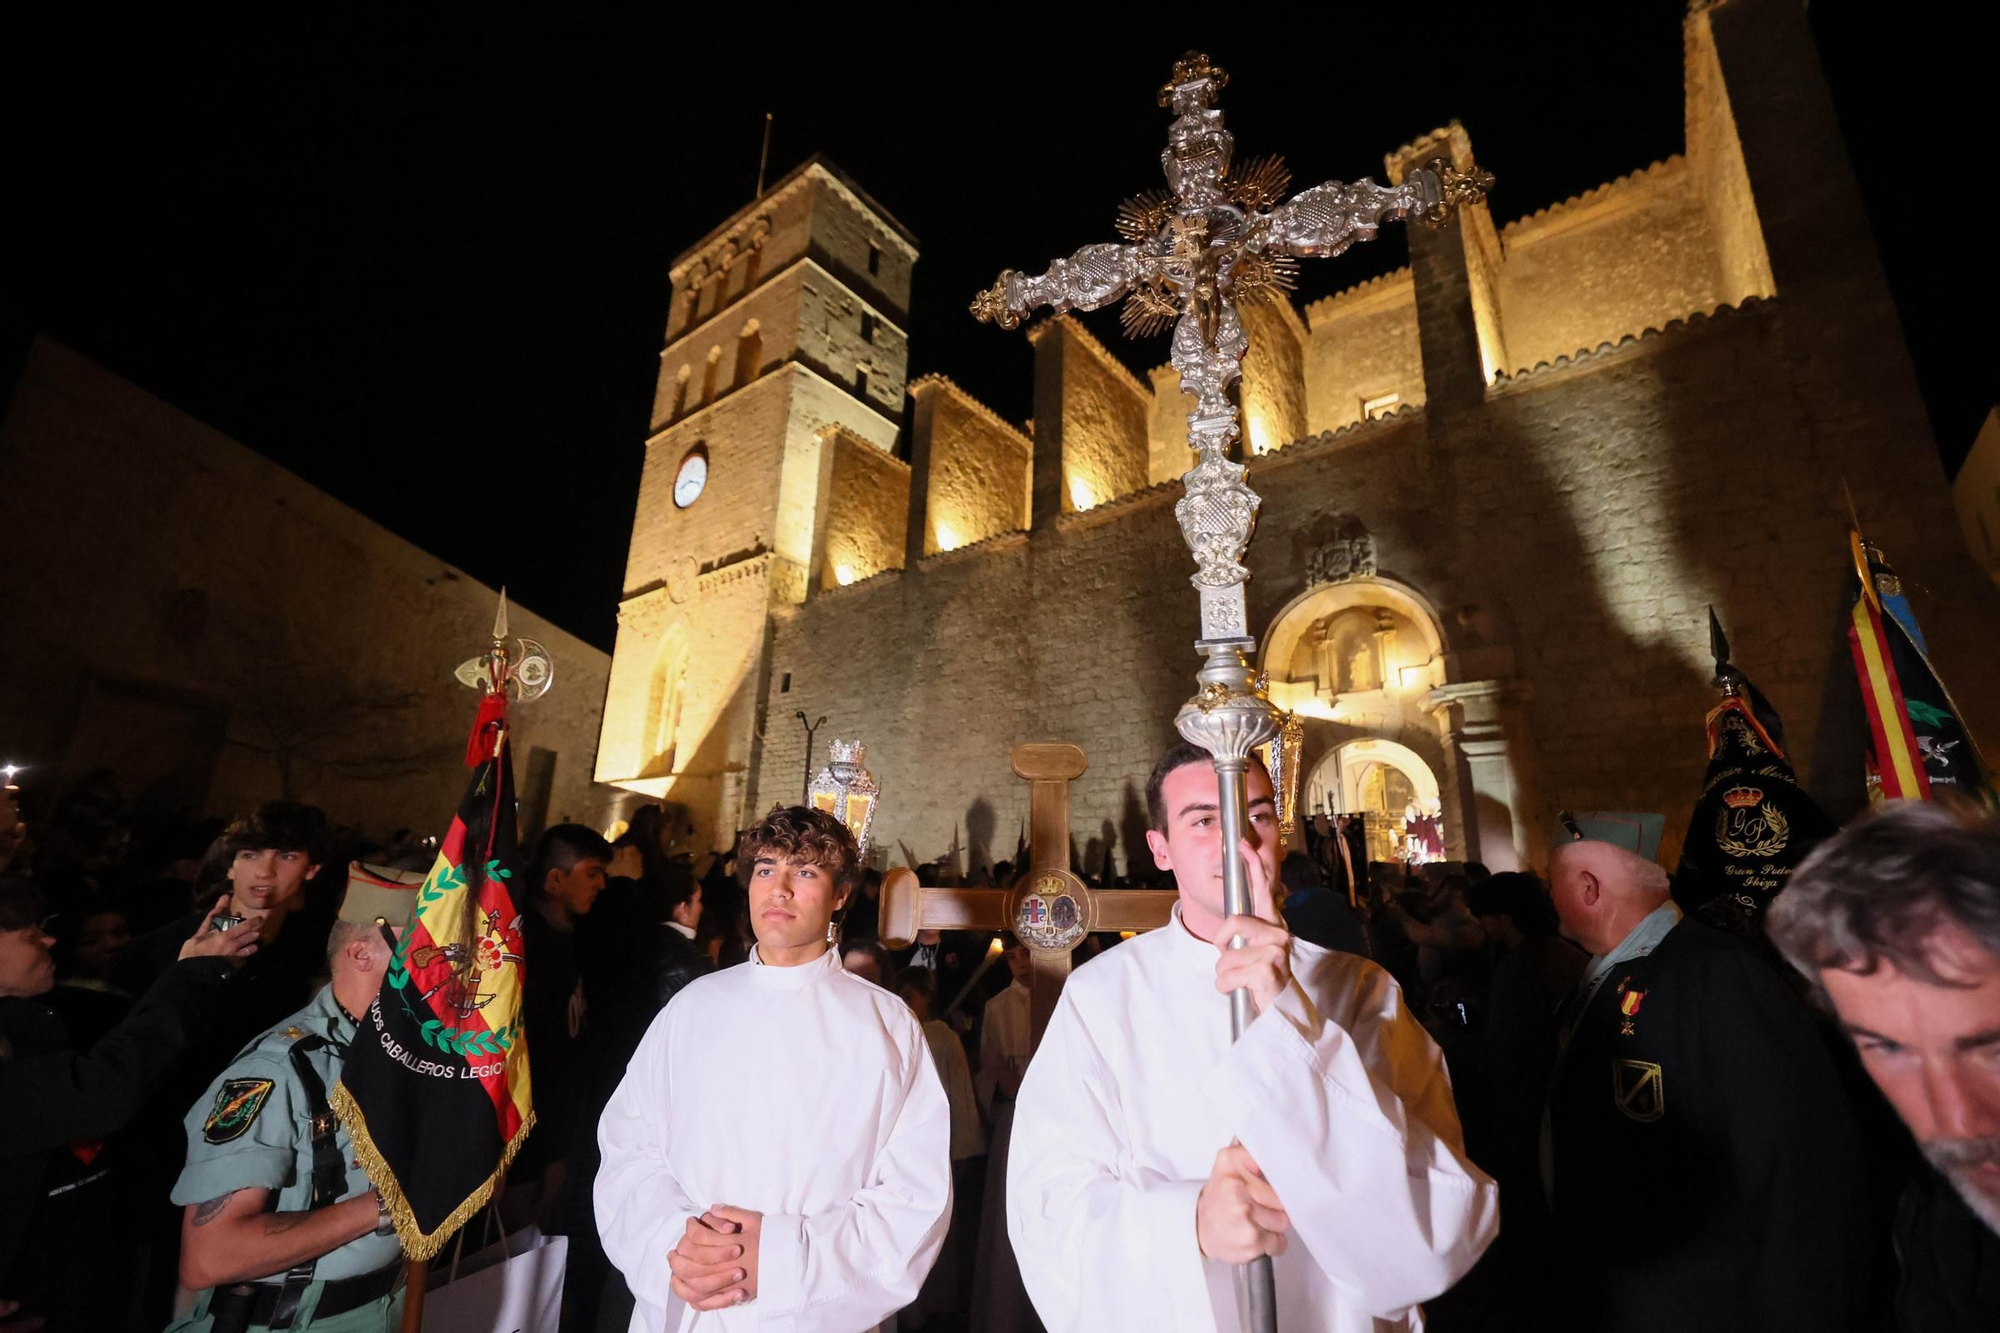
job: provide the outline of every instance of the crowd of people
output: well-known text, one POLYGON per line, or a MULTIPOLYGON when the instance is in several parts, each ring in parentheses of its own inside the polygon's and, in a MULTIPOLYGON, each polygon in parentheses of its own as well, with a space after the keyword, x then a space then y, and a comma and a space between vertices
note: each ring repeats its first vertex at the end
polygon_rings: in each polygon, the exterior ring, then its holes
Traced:
MULTIPOLYGON (((568 1237, 564 1329, 684 1328, 693 1311, 827 1329, 965 1330, 1234 1327, 1226 1266, 1269 1256, 1282 1329, 1414 1327, 1515 1330, 2000 1328, 2000 821, 1973 806, 1918 803, 1864 816, 1819 848, 1747 939, 1684 916, 1665 870, 1635 850, 1599 840, 1560 841, 1541 875, 1458 862, 1370 863, 1340 821, 1310 820, 1290 851, 1278 841, 1269 779, 1252 767, 1250 838, 1221 848, 1206 754, 1177 746, 1148 780, 1149 847, 1125 882, 1173 883, 1180 905, 1161 931, 1084 938, 1067 988, 1037 1040, 1027 946, 1013 936, 927 931, 895 950, 877 937, 881 882, 837 820, 802 807, 773 811, 723 852, 694 856, 665 808, 643 806, 614 841, 573 823, 539 832, 519 879, 535 1124, 497 1201, 503 1225, 568 1237), (1225 916, 1220 864, 1242 857, 1260 910, 1225 916), (1237 988, 1254 995, 1257 1020, 1232 1046, 1218 1006, 1237 988)), ((226 824, 133 825, 101 774, 77 785, 45 821, 23 822, 10 788, 0 811, 0 1331, 393 1328, 405 1273, 392 1226, 326 1100, 355 1025, 387 968, 385 887, 430 867, 436 843, 407 831, 374 843, 299 802, 271 801, 226 824)), ((1004 862, 963 872, 970 883, 1012 883, 1004 862)))

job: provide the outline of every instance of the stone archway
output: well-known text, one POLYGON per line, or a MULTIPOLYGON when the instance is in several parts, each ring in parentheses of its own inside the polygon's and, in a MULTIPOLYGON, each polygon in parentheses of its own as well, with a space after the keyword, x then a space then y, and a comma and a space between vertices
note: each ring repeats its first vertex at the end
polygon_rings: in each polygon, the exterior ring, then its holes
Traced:
MULTIPOLYGON (((1463 680, 1436 609, 1422 592, 1373 572, 1371 563, 1363 572, 1317 583, 1282 607, 1262 639, 1260 666, 1268 675, 1271 700, 1305 720, 1307 740, 1300 771, 1317 776, 1330 761, 1342 773, 1348 761, 1385 763, 1418 788, 1418 773, 1426 776, 1442 817, 1446 857, 1482 860, 1495 871, 1529 865, 1539 848, 1520 687, 1507 679, 1463 680)), ((1509 655, 1484 649, 1474 655, 1485 666, 1509 655)), ((1343 805, 1360 794, 1342 789, 1343 805)), ((1308 792, 1300 792, 1304 808, 1313 809, 1308 792)))
MULTIPOLYGON (((1335 744, 1306 775, 1301 796, 1302 808, 1312 813, 1363 815, 1367 820, 1369 860, 1389 860, 1398 857, 1396 840, 1406 831, 1405 816, 1411 806, 1421 815, 1435 818, 1443 813, 1443 795, 1437 774, 1421 754, 1400 742, 1375 736, 1362 736, 1335 744)), ((1432 849, 1426 856, 1406 859, 1436 859, 1438 852, 1432 849)), ((1454 831, 1447 821, 1442 831, 1448 838, 1454 831)))

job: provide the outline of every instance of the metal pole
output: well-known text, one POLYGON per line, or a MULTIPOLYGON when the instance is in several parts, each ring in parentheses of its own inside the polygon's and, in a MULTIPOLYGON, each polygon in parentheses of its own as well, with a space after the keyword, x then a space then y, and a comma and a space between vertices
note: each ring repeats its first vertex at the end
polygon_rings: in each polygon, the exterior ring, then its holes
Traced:
POLYGON ((773 117, 772 112, 767 112, 764 118, 763 136, 756 190, 752 200, 761 199, 764 193, 764 188, 770 143, 773 117))
MULTIPOLYGON (((1217 758, 1214 762, 1219 784, 1220 815, 1225 852, 1223 868, 1225 912, 1230 915, 1250 915, 1254 910, 1238 845, 1245 835, 1246 817, 1245 760, 1217 758)), ((1276 1329, 1274 1268, 1270 1256, 1261 1256, 1247 1264, 1234 1266, 1234 1278, 1242 1327, 1252 1330, 1276 1329)), ((1239 1040, 1256 1017, 1253 995, 1246 987, 1229 994, 1232 1041, 1239 1040)), ((1241 936, 1232 936, 1225 947, 1242 948, 1246 942, 1241 936)))
POLYGON ((802 776, 802 788, 801 805, 810 805, 810 789, 812 774, 813 750, 813 739, 816 732, 827 720, 825 715, 821 715, 815 722, 809 722, 803 710, 795 710, 795 717, 805 727, 806 737, 804 768, 802 776))
MULTIPOLYGON (((1223 854, 1224 911, 1228 916, 1251 915, 1254 911, 1245 867, 1238 849, 1247 828, 1246 770, 1250 753, 1279 733, 1277 713, 1260 692, 1245 651, 1255 643, 1247 638, 1207 641, 1198 646, 1207 659, 1197 678, 1203 688, 1176 715, 1176 726, 1184 738, 1209 750, 1217 777, 1223 854)), ((1242 1326, 1253 1333, 1276 1333, 1275 1281, 1271 1257, 1262 1256, 1248 1264, 1236 1265, 1232 1270, 1242 1326)), ((1247 988, 1230 993, 1231 1041, 1239 1040, 1256 1017, 1253 995, 1247 988)), ((1239 949, 1246 941, 1235 935, 1218 946, 1239 949)))

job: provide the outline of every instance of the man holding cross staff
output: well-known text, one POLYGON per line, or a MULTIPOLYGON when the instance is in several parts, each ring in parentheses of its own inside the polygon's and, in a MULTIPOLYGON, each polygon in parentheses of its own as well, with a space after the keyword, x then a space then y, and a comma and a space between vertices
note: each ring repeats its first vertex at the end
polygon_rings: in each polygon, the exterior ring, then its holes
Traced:
POLYGON ((1091 961, 1067 980, 1020 1089, 1007 1174, 1008 1234, 1036 1309, 1050 1329, 1420 1329, 1419 1303, 1444 1291, 1470 1267, 1498 1230, 1495 1185, 1467 1160, 1443 1059, 1381 968, 1292 939, 1272 902, 1279 843, 1270 777, 1251 752, 1277 734, 1279 721, 1250 668, 1245 554, 1259 502, 1228 450, 1240 435, 1235 394, 1247 341, 1236 305, 1286 289, 1296 257, 1336 255, 1389 219, 1413 216, 1442 227, 1458 204, 1481 197, 1491 178, 1434 162, 1393 188, 1330 181, 1279 203, 1288 175, 1274 159, 1233 167, 1233 142, 1214 104, 1227 75, 1190 52, 1159 96, 1175 113, 1163 162, 1171 192, 1142 195, 1120 209, 1125 244, 1089 245, 1037 278, 1008 272, 973 302, 973 314, 1013 328, 1036 306, 1095 309, 1123 296, 1128 331, 1173 329, 1172 362, 1197 404, 1188 421, 1197 460, 1176 513, 1196 562, 1201 619, 1199 690, 1175 718, 1186 743, 1161 758, 1148 782, 1149 842, 1158 865, 1175 873, 1178 901, 1167 924, 1091 961))

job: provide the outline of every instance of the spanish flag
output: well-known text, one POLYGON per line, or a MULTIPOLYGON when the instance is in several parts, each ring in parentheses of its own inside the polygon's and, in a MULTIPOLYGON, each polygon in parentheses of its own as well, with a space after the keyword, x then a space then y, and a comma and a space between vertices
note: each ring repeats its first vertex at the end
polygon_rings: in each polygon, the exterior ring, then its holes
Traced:
POLYGON ((1931 662, 1901 581, 1880 551, 1854 532, 1849 539, 1860 589, 1850 614, 1848 633, 1869 731, 1867 782, 1870 802, 1931 798, 1939 790, 1953 790, 1990 803, 1994 795, 1985 761, 1931 662))
POLYGON ((466 757, 473 774, 431 871, 417 892, 381 988, 362 1020, 330 1099, 355 1144, 358 1158, 389 1209, 406 1255, 431 1259, 461 1224, 483 1208, 534 1123, 527 1044, 521 1031, 524 974, 521 920, 512 891, 518 866, 515 792, 506 738, 507 695, 502 687, 484 695, 466 757))

